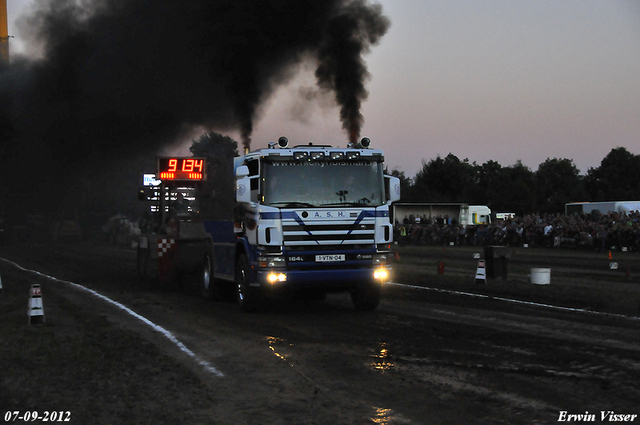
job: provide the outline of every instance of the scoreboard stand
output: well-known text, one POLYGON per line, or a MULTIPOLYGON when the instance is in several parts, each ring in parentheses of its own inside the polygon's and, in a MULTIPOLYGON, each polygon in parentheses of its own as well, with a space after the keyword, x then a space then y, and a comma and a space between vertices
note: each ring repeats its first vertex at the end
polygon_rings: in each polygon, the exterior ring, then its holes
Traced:
POLYGON ((159 185, 141 189, 139 199, 151 201, 155 218, 152 232, 140 236, 138 244, 137 269, 139 278, 147 287, 164 286, 181 284, 181 277, 201 265, 204 240, 206 236, 199 214, 199 194, 201 183, 206 180, 206 158, 176 157, 162 157, 157 160, 157 176, 160 181, 159 185))

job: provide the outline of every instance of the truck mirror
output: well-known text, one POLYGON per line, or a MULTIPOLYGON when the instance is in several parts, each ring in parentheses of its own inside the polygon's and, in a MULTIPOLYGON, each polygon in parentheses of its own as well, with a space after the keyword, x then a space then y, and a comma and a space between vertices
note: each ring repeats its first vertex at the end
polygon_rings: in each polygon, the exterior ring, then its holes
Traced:
POLYGON ((385 192, 386 196, 387 204, 391 204, 392 203, 400 200, 401 193, 400 192, 400 182, 399 178, 385 175, 385 192))
POLYGON ((249 176, 249 168, 246 166, 245 165, 238 167, 236 170, 236 177, 241 178, 243 178, 249 176))

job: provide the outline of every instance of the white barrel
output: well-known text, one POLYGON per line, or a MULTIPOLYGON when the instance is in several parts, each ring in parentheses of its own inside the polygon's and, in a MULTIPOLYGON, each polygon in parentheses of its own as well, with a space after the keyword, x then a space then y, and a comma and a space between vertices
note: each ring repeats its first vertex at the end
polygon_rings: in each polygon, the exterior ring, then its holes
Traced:
POLYGON ((550 284, 550 278, 551 268, 531 268, 531 284, 539 284, 543 285, 546 284, 550 284))

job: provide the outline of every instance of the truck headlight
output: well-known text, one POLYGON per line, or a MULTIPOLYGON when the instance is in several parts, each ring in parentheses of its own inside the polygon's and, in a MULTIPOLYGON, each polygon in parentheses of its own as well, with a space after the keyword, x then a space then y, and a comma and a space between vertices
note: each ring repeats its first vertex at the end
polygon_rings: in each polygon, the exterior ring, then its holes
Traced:
POLYGON ((308 160, 309 156, 309 153, 307 152, 295 152, 294 155, 294 159, 297 161, 304 161, 308 160))
POLYGON ((268 274, 267 279, 271 284, 273 284, 277 282, 285 282, 287 278, 285 273, 278 273, 272 272, 268 274))
POLYGON ((280 256, 259 256, 258 259, 259 267, 263 268, 267 268, 286 267, 286 261, 284 257, 280 256))
POLYGON ((320 161, 325 159, 325 152, 323 151, 319 151, 317 152, 312 152, 311 155, 311 159, 315 161, 320 161))
POLYGON ((385 281, 387 280, 389 276, 389 272, 385 269, 383 268, 379 268, 374 271, 374 277, 376 280, 385 281))

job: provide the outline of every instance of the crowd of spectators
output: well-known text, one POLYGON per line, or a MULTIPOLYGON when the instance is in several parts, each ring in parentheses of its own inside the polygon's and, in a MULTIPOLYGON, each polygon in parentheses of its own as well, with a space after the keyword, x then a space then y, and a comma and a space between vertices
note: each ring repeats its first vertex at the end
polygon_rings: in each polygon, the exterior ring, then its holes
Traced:
POLYGON ((613 213, 603 214, 595 211, 589 214, 568 215, 556 214, 532 214, 501 220, 494 220, 491 224, 483 225, 462 226, 450 217, 416 218, 412 220, 407 217, 403 220, 395 222, 395 238, 400 244, 427 245, 455 245, 533 247, 556 248, 560 247, 577 248, 601 251, 618 250, 640 251, 640 211, 633 211, 629 213, 613 213))

